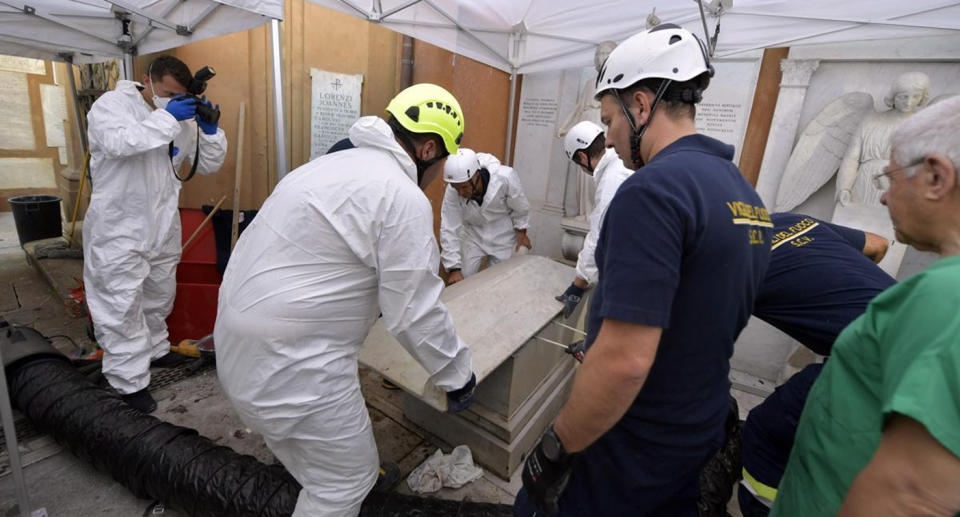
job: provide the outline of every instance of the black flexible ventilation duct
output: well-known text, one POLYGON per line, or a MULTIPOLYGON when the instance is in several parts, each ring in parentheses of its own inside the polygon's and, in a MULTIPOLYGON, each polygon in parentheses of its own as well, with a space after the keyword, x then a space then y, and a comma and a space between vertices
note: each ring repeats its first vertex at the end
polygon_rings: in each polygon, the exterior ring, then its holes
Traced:
MULTIPOLYGON (((155 500, 195 517, 278 517, 292 515, 301 486, 281 465, 266 465, 251 456, 239 454, 227 447, 217 445, 194 430, 171 424, 133 410, 114 393, 100 388, 85 377, 37 331, 26 327, 9 327, 0 319, 0 344, 12 402, 38 430, 50 435, 80 458, 111 475, 140 498, 155 500)), ((452 501, 373 492, 364 502, 360 517, 408 517, 419 516, 468 517, 504 517, 512 515, 511 507, 503 505, 452 501)))
POLYGON ((12 403, 41 431, 50 435, 80 458, 109 473, 138 497, 156 500, 197 517, 245 516, 268 517, 289 516, 293 511, 301 487, 281 465, 266 465, 251 456, 239 454, 227 447, 218 445, 191 429, 171 424, 133 410, 115 394, 99 387, 84 377, 36 331, 22 327, 0 329, 12 403))

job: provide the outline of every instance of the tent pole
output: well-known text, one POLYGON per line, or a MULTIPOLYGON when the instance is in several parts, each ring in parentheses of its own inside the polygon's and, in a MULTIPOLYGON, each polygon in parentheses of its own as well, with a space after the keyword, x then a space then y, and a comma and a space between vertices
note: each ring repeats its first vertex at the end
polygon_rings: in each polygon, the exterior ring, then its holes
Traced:
POLYGON ((133 66, 134 66, 134 58, 132 53, 125 50, 123 56, 123 61, 124 79, 132 81, 135 81, 133 66))
POLYGON ((288 171, 287 166, 284 112, 282 81, 282 71, 280 37, 280 29, 278 20, 272 19, 270 23, 272 54, 272 64, 274 95, 274 122, 276 165, 276 182, 279 183, 288 171))
POLYGON ((512 165, 512 151, 511 146, 513 137, 514 115, 514 111, 516 99, 516 82, 517 77, 516 68, 512 68, 510 76, 510 91, 508 105, 508 110, 507 129, 505 142, 504 163, 507 165, 512 165))
POLYGON ((714 52, 713 44, 710 42, 712 41, 710 35, 706 22, 706 18, 703 6, 703 0, 696 0, 698 5, 700 14, 700 18, 702 22, 704 33, 704 41, 706 45, 708 51, 708 55, 712 57, 714 52))
POLYGON ((34 509, 31 504, 20 455, 12 411, 5 371, 0 367, 0 419, 2 419, 2 428, 4 436, 15 489, 18 510, 17 514, 22 517, 47 517, 45 508, 34 509))

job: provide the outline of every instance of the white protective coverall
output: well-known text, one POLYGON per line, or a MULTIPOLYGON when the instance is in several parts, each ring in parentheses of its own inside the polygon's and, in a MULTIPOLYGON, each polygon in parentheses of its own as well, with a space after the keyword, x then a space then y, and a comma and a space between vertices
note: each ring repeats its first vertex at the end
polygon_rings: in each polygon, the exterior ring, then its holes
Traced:
POLYGON ((513 254, 516 246, 515 230, 526 229, 529 224, 530 205, 525 195, 517 174, 512 167, 501 165, 495 156, 485 153, 476 153, 480 163, 490 174, 489 184, 483 198, 482 206, 459 195, 452 185, 447 185, 444 195, 441 212, 441 242, 443 265, 447 270, 460 268, 464 278, 478 272, 484 257, 488 257, 488 266, 510 258, 513 254))
MULTIPOLYGON (((104 351, 102 369, 107 381, 122 394, 134 393, 149 386, 149 362, 169 353, 168 331, 165 321, 172 308, 176 289, 176 269, 181 253, 181 228, 178 205, 181 182, 174 177, 173 170, 186 160, 192 164, 197 142, 197 126, 194 120, 178 121, 165 109, 153 109, 141 96, 139 83, 123 80, 117 83, 115 90, 104 93, 93 105, 88 116, 88 132, 92 194, 83 225, 84 275, 85 294, 99 344, 104 351), (169 146, 171 140, 178 149, 171 166, 169 146)), ((222 164, 227 150, 225 134, 219 127, 215 135, 207 135, 200 131, 200 154, 197 171, 204 175, 216 172, 222 164)))
POLYGON ((589 216, 589 230, 584 240, 583 246, 578 256, 576 267, 576 275, 592 284, 596 284, 598 277, 598 270, 595 260, 595 250, 606 209, 622 183, 634 172, 624 166, 622 161, 613 148, 607 148, 594 170, 593 177, 596 186, 594 200, 594 207, 589 216))
POLYGON ((362 117, 350 128, 349 139, 357 148, 325 155, 292 171, 279 184, 239 240, 228 265, 220 291, 215 334, 219 380, 244 423, 263 435, 269 448, 303 486, 294 516, 357 516, 363 499, 376 482, 379 468, 378 455, 357 372, 357 353, 380 312, 388 329, 408 352, 431 374, 431 381, 445 392, 463 387, 473 375, 470 351, 455 333, 451 319, 439 296, 445 285, 437 275, 439 263, 431 205, 416 183, 416 166, 396 141, 387 123, 377 117, 362 117))

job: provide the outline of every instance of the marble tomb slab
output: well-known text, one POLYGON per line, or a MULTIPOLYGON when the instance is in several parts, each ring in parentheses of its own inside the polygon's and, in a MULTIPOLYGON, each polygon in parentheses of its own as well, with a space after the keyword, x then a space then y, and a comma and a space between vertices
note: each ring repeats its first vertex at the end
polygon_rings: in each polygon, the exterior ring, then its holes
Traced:
MULTIPOLYGON (((515 257, 487 269, 445 289, 440 298, 451 314, 457 333, 471 348, 474 372, 479 384, 558 315, 562 309, 562 304, 553 298, 568 286, 574 274, 574 269, 543 256, 525 255, 515 257)), ((447 404, 445 394, 430 382, 428 373, 389 333, 382 321, 378 321, 371 330, 360 352, 359 361, 382 375, 418 399, 440 411, 446 411, 447 404)))

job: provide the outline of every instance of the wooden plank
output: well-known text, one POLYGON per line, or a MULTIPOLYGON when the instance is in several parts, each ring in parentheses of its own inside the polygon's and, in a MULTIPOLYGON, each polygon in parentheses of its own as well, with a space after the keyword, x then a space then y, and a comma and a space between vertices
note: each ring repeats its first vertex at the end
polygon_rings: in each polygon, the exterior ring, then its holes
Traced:
POLYGON ((789 48, 783 47, 769 48, 764 51, 748 123, 742 146, 739 167, 741 171, 751 184, 756 186, 768 136, 770 130, 779 92, 781 76, 780 62, 788 56, 789 48))
MULTIPOLYGON (((440 297, 452 316, 458 334, 471 349, 474 373, 480 383, 512 354, 543 329, 562 310, 562 304, 553 298, 569 284, 574 272, 572 268, 542 256, 527 255, 515 257, 485 270, 445 289, 440 297)), ((359 361, 376 371, 406 391, 440 411, 446 411, 446 396, 430 382, 428 372, 389 334, 381 319, 371 330, 360 352, 359 361)))
POLYGON ((239 231, 240 205, 241 177, 243 162, 243 151, 245 136, 245 103, 241 101, 238 114, 237 150, 235 168, 234 188, 233 192, 231 238, 230 250, 232 251, 236 244, 239 231))

